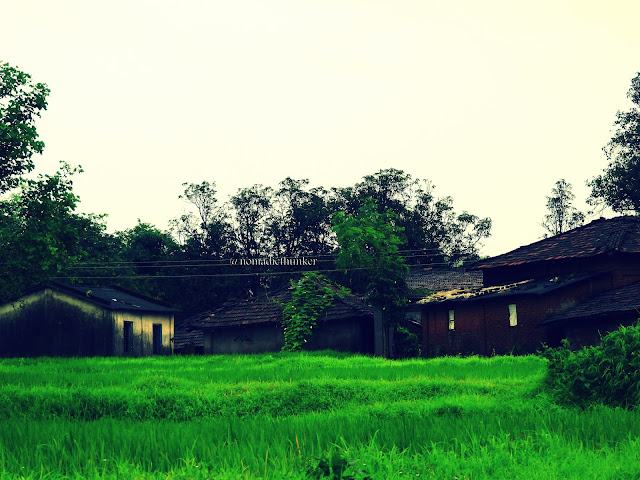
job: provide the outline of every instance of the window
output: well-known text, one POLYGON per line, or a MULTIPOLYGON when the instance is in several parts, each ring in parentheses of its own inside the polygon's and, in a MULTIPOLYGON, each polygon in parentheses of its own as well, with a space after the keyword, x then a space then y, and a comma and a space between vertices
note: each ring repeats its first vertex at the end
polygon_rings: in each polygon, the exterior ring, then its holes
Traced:
POLYGON ((452 332, 455 328, 454 314, 454 310, 449 310, 448 315, 449 320, 449 324, 448 329, 452 332))
POLYGON ((133 352, 133 322, 129 321, 124 321, 123 340, 123 351, 125 354, 133 352))
POLYGON ((511 304, 508 306, 509 310, 509 323, 511 327, 517 326, 517 317, 516 304, 511 304))
POLYGON ((153 324, 153 328, 152 332, 153 338, 153 354, 162 354, 162 324, 153 324))

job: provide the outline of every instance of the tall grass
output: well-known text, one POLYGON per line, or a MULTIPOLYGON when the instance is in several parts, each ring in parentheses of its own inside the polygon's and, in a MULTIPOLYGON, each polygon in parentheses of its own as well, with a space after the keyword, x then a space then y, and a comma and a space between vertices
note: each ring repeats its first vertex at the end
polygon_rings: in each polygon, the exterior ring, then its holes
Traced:
POLYGON ((483 479, 502 478, 640 478, 640 417, 637 412, 601 407, 580 412, 551 404, 541 387, 547 361, 535 357, 455 358, 395 362, 373 358, 325 353, 281 354, 248 356, 127 359, 16 359, 0 361, 0 402, 2 406, 0 436, 0 479, 123 478, 171 479, 308 478, 390 479, 395 478, 483 479))

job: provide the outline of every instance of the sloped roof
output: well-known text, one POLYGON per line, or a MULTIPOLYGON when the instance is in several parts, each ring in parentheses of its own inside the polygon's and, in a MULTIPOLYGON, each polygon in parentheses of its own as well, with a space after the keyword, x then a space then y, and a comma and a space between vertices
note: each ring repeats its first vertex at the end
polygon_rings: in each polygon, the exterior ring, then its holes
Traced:
POLYGON ((629 216, 621 216, 609 219, 600 218, 585 225, 555 236, 547 238, 519 248, 501 255, 476 262, 470 268, 474 270, 481 270, 499 267, 506 267, 538 262, 554 261, 573 258, 586 258, 611 252, 640 253, 640 218, 629 216))
POLYGON ((606 316, 614 314, 629 313, 637 313, 640 318, 640 286, 640 282, 636 282, 626 286, 611 290, 598 294, 590 299, 562 312, 551 316, 546 320, 540 323, 541 325, 563 321, 585 318, 606 316))
POLYGON ((176 324, 176 329, 174 335, 174 351, 179 351, 184 349, 189 346, 198 347, 204 347, 204 338, 202 329, 192 330, 178 330, 176 324))
POLYGON ((547 293, 587 279, 594 278, 600 274, 583 274, 581 275, 571 275, 563 278, 557 277, 544 280, 538 280, 530 279, 503 285, 484 287, 476 287, 459 289, 455 289, 448 291, 437 292, 416 302, 421 305, 444 302, 453 302, 482 300, 500 297, 505 297, 519 295, 543 295, 547 293))
POLYGON ((483 275, 482 271, 467 271, 461 268, 451 269, 439 269, 430 267, 412 266, 406 278, 407 284, 410 288, 422 288, 433 292, 450 290, 458 288, 466 288, 483 286, 483 275))
MULTIPOLYGON (((218 309, 201 313, 185 320, 185 328, 215 328, 241 325, 279 323, 282 315, 282 305, 290 300, 292 291, 288 288, 281 288, 269 294, 261 295, 247 299, 228 302, 218 309)), ((341 299, 336 296, 332 304, 323 315, 321 319, 331 321, 352 317, 373 316, 373 309, 353 294, 341 299)))
MULTIPOLYGON (((165 303, 133 292, 120 287, 98 287, 82 285, 68 285, 55 282, 51 282, 45 286, 59 290, 91 302, 109 310, 167 313, 176 312, 176 308, 171 307, 165 303)), ((31 290, 37 290, 45 287, 37 287, 31 290)))

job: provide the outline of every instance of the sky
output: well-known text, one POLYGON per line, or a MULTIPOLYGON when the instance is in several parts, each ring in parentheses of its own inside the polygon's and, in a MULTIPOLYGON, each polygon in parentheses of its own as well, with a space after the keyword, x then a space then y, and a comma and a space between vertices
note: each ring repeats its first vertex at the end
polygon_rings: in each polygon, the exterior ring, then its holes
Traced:
POLYGON ((73 182, 83 213, 106 213, 109 231, 133 228, 139 219, 163 230, 189 207, 179 198, 185 182, 216 182, 219 202, 255 183, 274 187, 286 177, 310 179, 311 186, 345 187, 381 169, 395 168, 434 183, 436 196, 453 196, 455 209, 493 219, 492 236, 483 243, 482 255, 497 255, 542 238, 546 197, 561 177, 573 185, 577 207, 586 211, 587 181, 607 167, 602 147, 610 140, 617 111, 631 108, 626 93, 640 65, 640 1, 545 0, 537 1, 323 0, 145 1, 0 0, 0 60, 20 68, 51 88, 48 108, 36 125, 46 151, 35 159, 38 173, 54 172, 60 159, 85 169, 73 182))

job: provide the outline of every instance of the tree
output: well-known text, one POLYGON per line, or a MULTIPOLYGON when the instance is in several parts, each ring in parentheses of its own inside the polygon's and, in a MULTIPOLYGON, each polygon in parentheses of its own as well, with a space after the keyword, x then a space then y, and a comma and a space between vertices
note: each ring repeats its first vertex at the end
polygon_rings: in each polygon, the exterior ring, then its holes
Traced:
POLYGON ((248 257, 266 256, 269 252, 269 237, 268 233, 269 217, 271 209, 273 192, 271 187, 264 187, 260 185, 254 185, 250 187, 240 189, 237 194, 230 199, 235 215, 235 235, 238 252, 248 257))
POLYGON ((288 177, 279 184, 280 188, 276 191, 272 201, 271 218, 269 229, 269 233, 272 239, 274 253, 288 257, 295 256, 328 254, 333 248, 333 233, 331 229, 331 212, 328 202, 328 193, 323 187, 308 189, 309 179, 297 180, 288 177))
POLYGON ((189 202, 197 209, 198 217, 191 213, 185 214, 178 218, 171 221, 172 231, 178 238, 178 243, 182 243, 186 255, 193 257, 221 258, 234 252, 233 235, 226 207, 219 205, 216 195, 215 182, 204 181, 200 184, 184 183, 184 194, 178 197, 189 202))
POLYGON ((367 299, 374 305, 374 350, 377 355, 389 356, 392 342, 390 328, 398 324, 400 308, 407 302, 408 287, 405 279, 408 268, 398 248, 405 240, 402 236, 403 227, 397 225, 398 216, 390 210, 380 214, 372 199, 366 199, 356 214, 338 212, 334 214, 333 221, 340 248, 336 262, 337 268, 344 270, 353 290, 366 293, 367 299))
POLYGON ((72 191, 71 175, 82 170, 73 168, 64 163, 59 171, 52 175, 40 175, 37 180, 20 180, 20 191, 0 203, 0 261, 2 268, 0 278, 0 297, 5 300, 20 293, 26 288, 54 277, 75 263, 85 258, 86 253, 82 246, 82 240, 88 230, 93 228, 93 217, 74 214, 79 199, 72 191))
POLYGON ((403 229, 396 224, 397 216, 390 210, 379 214, 373 201, 369 198, 355 215, 337 211, 333 217, 333 228, 337 235, 340 248, 336 262, 336 267, 350 274, 352 290, 366 292, 368 299, 375 305, 385 308, 399 307, 405 304, 408 290, 405 278, 408 268, 398 248, 403 242, 402 233, 403 229))
POLYGON ((625 112, 618 111, 614 124, 616 128, 614 135, 603 149, 609 163, 601 175, 594 177, 588 184, 592 190, 588 202, 593 205, 604 205, 619 213, 630 212, 640 213, 640 109, 640 71, 632 80, 627 96, 635 106, 625 112))
POLYGON ((564 179, 560 179, 555 185, 551 192, 551 196, 547 196, 546 206, 549 212, 544 218, 542 225, 546 229, 545 239, 549 234, 553 236, 575 228, 583 224, 585 219, 585 214, 576 209, 572 204, 575 197, 572 192, 571 184, 566 182, 564 179))
POLYGON ((409 212, 403 225, 407 241, 404 248, 413 253, 414 259, 413 263, 456 266, 462 262, 479 259, 479 250, 482 240, 489 237, 492 223, 489 217, 482 218, 464 211, 458 215, 455 211, 453 205, 453 198, 449 196, 436 198, 433 193, 435 186, 426 180, 417 184, 413 196, 413 207, 409 212))
POLYGON ((0 193, 5 192, 19 185, 19 176, 34 169, 32 157, 34 153, 42 153, 45 144, 38 139, 38 134, 34 125, 35 120, 47 106, 47 97, 50 91, 45 84, 39 83, 34 84, 31 80, 31 76, 11 66, 7 63, 0 63, 0 193))
POLYGON ((491 223, 490 218, 481 218, 464 211, 458 215, 454 210, 452 196, 436 198, 433 193, 435 187, 430 181, 413 179, 411 175, 399 170, 391 168, 364 177, 363 181, 352 187, 333 189, 334 197, 334 208, 354 215, 367 199, 372 198, 380 214, 389 209, 396 214, 396 224, 404 229, 405 242, 401 248, 411 253, 410 263, 446 265, 456 265, 463 261, 477 259, 482 239, 490 237, 491 223))

